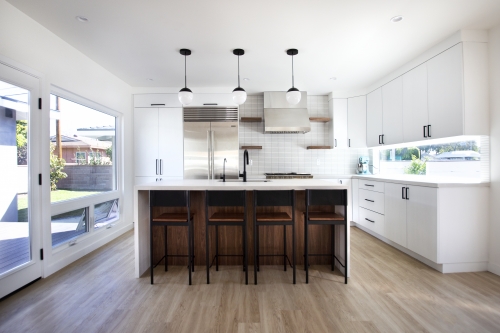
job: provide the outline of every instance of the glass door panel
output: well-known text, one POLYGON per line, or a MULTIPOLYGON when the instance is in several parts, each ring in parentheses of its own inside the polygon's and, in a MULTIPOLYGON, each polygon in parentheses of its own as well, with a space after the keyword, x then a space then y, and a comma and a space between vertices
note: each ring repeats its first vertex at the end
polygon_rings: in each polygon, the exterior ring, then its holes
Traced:
POLYGON ((32 143, 40 140, 33 140, 38 134, 36 126, 32 126, 33 118, 38 120, 39 115, 33 116, 32 107, 36 107, 38 96, 39 82, 37 78, 0 63, 0 236, 0 298, 10 293, 41 276, 41 263, 38 253, 41 248, 39 186, 36 182, 38 177, 31 177, 39 165, 36 157, 40 148, 32 143), (32 194, 34 187, 36 194, 32 194))

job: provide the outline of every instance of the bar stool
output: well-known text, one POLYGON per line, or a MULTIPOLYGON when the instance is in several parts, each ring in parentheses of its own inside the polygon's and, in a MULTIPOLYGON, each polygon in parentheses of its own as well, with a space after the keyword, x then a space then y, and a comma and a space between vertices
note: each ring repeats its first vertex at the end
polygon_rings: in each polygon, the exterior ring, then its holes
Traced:
POLYGON ((331 266, 333 272, 336 259, 345 270, 345 284, 347 284, 347 273, 348 269, 347 256, 347 232, 348 228, 347 219, 347 190, 306 190, 306 212, 304 212, 304 216, 305 226, 304 230, 305 258, 306 283, 308 283, 309 271, 309 256, 323 256, 327 255, 331 256, 331 266), (331 225, 331 254, 309 254, 309 236, 308 229, 309 225, 331 225), (345 264, 343 265, 335 255, 335 225, 345 225, 345 235, 345 264), (344 216, 342 216, 333 212, 309 212, 310 206, 326 206, 326 205, 335 207, 335 205, 342 205, 344 208, 344 216))
POLYGON ((216 236, 215 240, 216 246, 216 253, 214 257, 216 264, 216 271, 218 271, 219 260, 219 256, 243 256, 243 268, 245 272, 245 283, 248 284, 248 261, 247 228, 247 222, 246 215, 247 211, 246 204, 246 191, 206 191, 206 203, 205 207, 206 211, 206 262, 207 284, 210 284, 210 277, 209 270, 211 266, 210 264, 209 245, 209 226, 216 226, 216 236), (218 226, 237 226, 242 227, 243 247, 243 254, 239 255, 219 254, 218 233, 218 226), (215 212, 209 218, 209 207, 244 207, 244 213, 232 212, 215 212))
POLYGON ((165 271, 168 271, 167 257, 188 257, 189 285, 192 285, 192 279, 191 272, 194 271, 194 240, 193 219, 194 213, 190 213, 190 200, 189 191, 150 191, 150 264, 151 284, 154 284, 153 274, 153 270, 164 257, 165 259, 165 271), (188 255, 168 255, 167 238, 167 227, 180 226, 188 228, 188 255), (164 226, 164 239, 165 237, 164 248, 165 254, 155 266, 153 263, 153 226, 164 226), (185 207, 187 212, 177 213, 163 213, 157 216, 153 216, 153 207, 185 207))
POLYGON ((286 271, 287 265, 287 260, 290 263, 286 250, 286 226, 292 226, 292 248, 293 252, 292 256, 293 268, 293 284, 296 284, 296 257, 295 234, 295 228, 294 224, 295 218, 295 196, 294 190, 285 190, 261 191, 253 190, 254 200, 254 281, 257 286, 257 271, 260 270, 259 259, 260 256, 283 256, 284 262, 284 271, 286 271), (259 249, 259 226, 275 226, 277 225, 282 225, 284 230, 284 253, 279 255, 261 255, 259 249), (290 206, 292 210, 292 216, 285 212, 257 213, 257 207, 275 207, 277 206, 290 206))

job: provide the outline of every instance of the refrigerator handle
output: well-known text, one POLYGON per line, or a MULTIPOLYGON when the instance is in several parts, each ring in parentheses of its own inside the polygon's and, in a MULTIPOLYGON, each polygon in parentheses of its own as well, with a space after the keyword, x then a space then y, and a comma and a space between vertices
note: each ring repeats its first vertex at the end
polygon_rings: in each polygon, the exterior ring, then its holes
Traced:
POLYGON ((215 179, 214 174, 215 165, 214 150, 214 131, 211 131, 211 152, 212 164, 211 179, 215 179))
POLYGON ((211 141, 210 130, 207 130, 207 140, 208 158, 208 176, 207 174, 208 179, 212 179, 210 178, 211 172, 211 141))

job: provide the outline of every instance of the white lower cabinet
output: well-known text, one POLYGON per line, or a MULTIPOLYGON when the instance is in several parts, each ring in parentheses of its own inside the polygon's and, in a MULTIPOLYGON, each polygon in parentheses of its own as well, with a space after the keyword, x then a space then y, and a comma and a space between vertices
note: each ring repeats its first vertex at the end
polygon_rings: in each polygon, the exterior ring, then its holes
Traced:
POLYGON ((408 190, 407 197, 406 215, 407 233, 407 248, 420 255, 435 262, 438 262, 437 249, 438 207, 437 193, 439 189, 419 186, 407 186, 408 190))
POLYGON ((359 207, 359 218, 360 224, 378 234, 384 237, 384 215, 380 214, 364 208, 359 207))
POLYGON ((394 242, 402 246, 407 247, 407 202, 405 198, 406 186, 401 184, 387 183, 385 185, 385 237, 394 242))

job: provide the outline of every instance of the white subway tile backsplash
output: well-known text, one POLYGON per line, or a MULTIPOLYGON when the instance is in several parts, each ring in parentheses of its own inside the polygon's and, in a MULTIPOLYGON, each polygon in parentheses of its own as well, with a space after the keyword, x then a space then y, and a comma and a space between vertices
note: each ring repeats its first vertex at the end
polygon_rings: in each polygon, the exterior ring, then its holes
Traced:
MULTIPOLYGON (((266 172, 296 172, 318 174, 350 174, 354 173, 358 157, 362 155, 368 155, 368 149, 307 150, 306 146, 315 145, 329 145, 329 124, 311 122, 311 132, 304 134, 264 134, 264 122, 261 123, 240 123, 239 136, 240 145, 250 145, 263 146, 262 150, 249 150, 252 165, 247 167, 247 172, 251 175, 261 175, 266 172), (319 158, 321 165, 316 165, 319 158)), ((246 103, 240 106, 240 117, 263 117, 263 96, 248 96, 246 103)), ((323 117, 328 117, 328 96, 308 96, 308 108, 310 116, 323 117)), ((243 152, 240 150, 240 167, 243 162, 243 152)))

